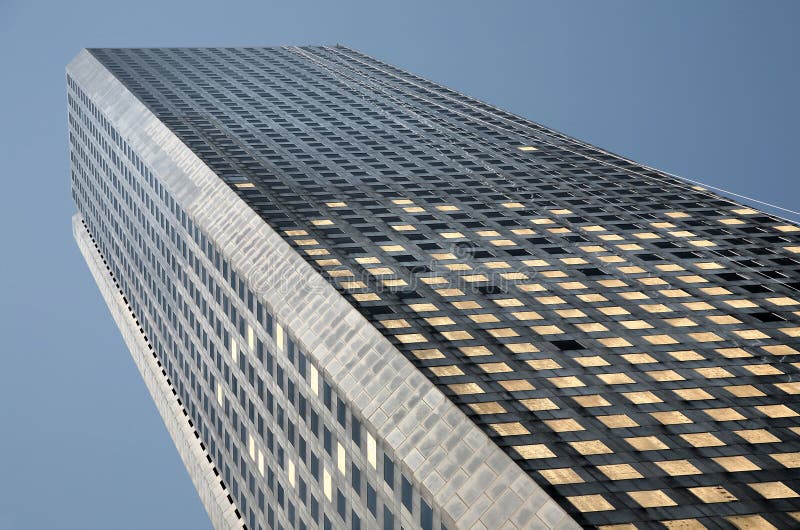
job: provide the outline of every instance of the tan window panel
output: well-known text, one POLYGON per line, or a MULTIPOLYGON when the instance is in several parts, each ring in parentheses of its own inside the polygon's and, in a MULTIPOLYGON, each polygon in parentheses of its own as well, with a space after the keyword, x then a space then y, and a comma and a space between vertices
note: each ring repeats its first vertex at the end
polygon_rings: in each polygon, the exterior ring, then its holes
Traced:
POLYGON ((685 380, 685 378, 673 370, 658 370, 654 371, 649 371, 645 372, 649 377, 656 381, 662 382, 677 381, 685 380))
POLYGON ((796 381, 795 382, 779 383, 773 385, 780 390, 781 390, 787 394, 794 395, 800 394, 800 382, 796 381))
POLYGON ((558 388, 568 388, 581 387, 586 386, 580 379, 574 376, 567 376, 563 377, 553 377, 547 378, 549 382, 558 388))
POLYGON ((765 395, 762 391, 751 385, 732 385, 730 386, 726 386, 723 388, 733 395, 737 397, 743 398, 750 397, 761 397, 765 395))
POLYGON ((641 452, 659 450, 664 450, 670 447, 658 438, 659 437, 652 436, 645 437, 633 437, 625 438, 625 441, 634 448, 634 450, 641 452))
POLYGON ((662 424, 666 425, 687 424, 693 423, 693 421, 679 411, 668 411, 664 412, 654 412, 650 413, 651 416, 662 424))
POLYGON ((733 502, 738 500, 736 497, 722 486, 710 486, 706 487, 695 487, 689 488, 689 491, 704 503, 708 504, 733 502))
POLYGON ((791 337, 800 337, 800 327, 788 327, 786 328, 780 328, 780 331, 785 334, 791 337))
POLYGON ((651 313, 659 313, 672 312, 672 309, 662 304, 643 304, 638 306, 639 307, 651 313))
POLYGON ((367 271, 371 274, 375 276, 388 275, 392 275, 396 273, 390 268, 386 267, 379 267, 377 268, 368 268, 367 271))
POLYGON ((599 440, 590 440, 588 441, 581 441, 569 442, 569 445, 576 451, 582 455, 587 455, 610 454, 614 452, 605 444, 599 440))
POLYGON ((492 352, 485 346, 465 346, 458 349, 465 355, 469 357, 488 356, 492 355, 492 352))
POLYGON ((496 338, 501 338, 516 337, 520 335, 513 329, 511 328, 499 328, 497 329, 490 329, 486 330, 489 334, 496 338))
POLYGON ((608 331, 608 328, 604 325, 600 323, 594 322, 590 322, 588 323, 578 323, 574 324, 577 328, 584 332, 588 333, 595 332, 601 332, 608 331))
POLYGON ((705 288, 700 288, 700 291, 708 295, 715 296, 721 296, 733 294, 730 291, 722 287, 707 287, 705 288))
POLYGON ((402 343, 407 344, 418 343, 423 342, 427 342, 428 339, 422 334, 398 334, 394 336, 402 343))
POLYGON ((584 513, 614 510, 614 506, 609 502, 600 494, 592 494, 590 495, 566 496, 567 500, 580 512, 584 513))
POLYGON ((427 312, 436 311, 439 309, 436 305, 429 303, 418 303, 416 304, 409 304, 409 308, 417 312, 427 312))
POLYGON ((410 327, 410 324, 404 319, 393 319, 389 320, 385 320, 380 322, 384 327, 388 329, 405 328, 410 327))
POLYGON ((357 301, 376 301, 381 299, 376 293, 358 293, 353 295, 353 298, 357 301))
POLYGON ((687 460, 671 460, 666 461, 659 461, 653 462, 670 476, 677 476, 696 475, 701 474, 700 470, 697 468, 687 460))
POLYGON ((506 409, 499 403, 495 402, 484 402, 480 403, 475 403, 469 404, 470 408, 477 414, 498 414, 505 413, 506 409))
POLYGON ((582 396, 573 396, 572 399, 582 407, 586 408, 603 407, 609 406, 612 404, 606 399, 600 395, 586 395, 582 396))
POLYGON ((712 409, 706 409, 702 411, 714 420, 719 422, 726 421, 741 421, 746 419, 746 417, 732 408, 716 408, 712 409))
POLYGON ((644 491, 630 491, 626 493, 643 508, 654 508, 671 506, 675 506, 678 504, 665 493, 660 490, 648 490, 644 491))
POLYGON ((586 429, 574 419, 559 419, 557 420, 545 420, 544 422, 549 428, 555 432, 571 432, 582 431, 586 429))
POLYGON ((558 286, 566 290, 580 290, 588 288, 584 283, 577 281, 572 281, 570 282, 564 282, 558 283, 558 286))
POLYGON ((545 325, 541 326, 531 326, 530 329, 535 332, 541 335, 547 335, 560 334, 565 333, 560 328, 554 325, 545 325))
POLYGON ((722 265, 718 263, 714 262, 701 262, 694 265, 698 267, 699 268, 705 270, 714 270, 723 269, 726 268, 722 265))
POLYGON ((501 307, 517 307, 525 305, 518 299, 516 298, 504 298, 506 299, 500 299, 494 300, 495 304, 501 307))
POLYGON ((447 385, 450 390, 459 395, 480 394, 484 393, 484 391, 478 384, 474 383, 463 383, 459 384, 453 384, 447 385))
POLYGON ((800 452, 795 452, 791 453, 773 453, 769 456, 787 468, 794 468, 792 469, 800 468, 800 452))
POLYGON ((479 309, 482 307, 479 303, 475 301, 468 300, 466 301, 455 301, 450 303, 458 309, 464 310, 479 309))
POLYGON ((733 333, 743 339, 748 340, 757 340, 771 338, 767 334, 755 329, 748 329, 746 330, 733 330, 733 333))
POLYGON ((628 384, 635 383, 635 380, 631 378, 631 377, 624 373, 614 373, 610 374, 598 374, 596 377, 608 385, 628 384))
POLYGON ((519 400, 521 404, 531 411, 559 410, 559 408, 553 401, 548 398, 533 398, 531 399, 527 399, 519 400))
POLYGON ((753 489, 765 498, 768 499, 778 499, 795 498, 800 497, 797 492, 792 489, 782 482, 773 482, 751 483, 747 485, 753 489))
POLYGON ((619 306, 609 306, 605 307, 600 307, 596 309, 607 316, 614 316, 631 314, 627 310, 619 306))
POLYGON ((715 399, 713 395, 702 389, 698 388, 691 388, 687 389, 678 389, 671 391, 675 394, 682 399, 689 401, 707 400, 711 400, 715 399))
POLYGON ((693 370, 704 378, 709 379, 730 378, 735 376, 727 370, 721 367, 707 367, 705 368, 697 368, 693 370))
POLYGON ((547 271, 540 271, 539 273, 542 277, 547 278, 563 278, 568 276, 566 272, 558 270, 549 270, 547 271))
POLYGON ((741 367, 747 370, 754 375, 760 376, 779 375, 783 374, 784 372, 778 368, 773 365, 769 364, 753 364, 749 365, 744 365, 741 367))
POLYGON ((744 456, 732 456, 730 457, 719 457, 713 458, 714 462, 721 466, 724 469, 729 472, 736 472, 757 471, 762 469, 744 456))
POLYGON ((470 333, 464 330, 456 330, 452 331, 445 331, 441 332, 442 336, 451 341, 468 340, 472 339, 473 337, 470 333))
POLYGON ((698 342, 719 342, 723 340, 720 336, 712 332, 695 332, 693 333, 688 333, 688 336, 692 339, 698 342))
POLYGON ((559 363, 552 359, 535 359, 525 361, 530 367, 536 370, 553 370, 563 368, 559 363))
POLYGON ((611 337, 607 338, 601 338, 595 339, 601 344, 609 348, 626 347, 632 346, 632 344, 625 339, 621 337, 611 337))
POLYGON ((659 334, 657 335, 646 335, 642 337, 651 344, 656 345, 664 345, 675 344, 679 342, 674 338, 669 335, 663 334, 659 334))
POLYGON ((649 354, 641 353, 635 353, 631 354, 623 354, 622 357, 628 362, 632 364, 644 364, 655 363, 658 361, 649 354))
POLYGON ((488 276, 481 274, 471 274, 469 275, 465 275, 461 276, 461 279, 467 282, 471 283, 480 282, 484 282, 488 281, 488 276))
POLYGON ((598 302, 605 302, 609 300, 606 297, 598 293, 594 293, 592 294, 583 294, 576 296, 581 300, 585 302, 591 303, 598 302))
POLYGON ((535 388, 530 382, 526 380, 519 379, 517 380, 507 380, 498 382, 504 389, 510 392, 535 390, 535 388))
POLYGON ((531 459, 554 458, 557 456, 545 445, 543 444, 532 444, 528 445, 522 445, 512 446, 515 451, 524 459, 531 459))
POLYGON ((707 433, 700 433, 682 434, 679 436, 694 447, 717 447, 726 445, 718 438, 711 433, 705 432, 707 433))
POLYGON ((797 417, 798 413, 788 406, 781 404, 776 405, 767 405, 755 406, 754 408, 763 414, 771 418, 780 418, 797 417))
POLYGON ((439 349, 418 349, 416 350, 412 350, 412 354, 419 359, 424 360, 444 358, 444 356, 439 349))
POLYGON ((646 294, 640 291, 629 291, 625 292, 621 292, 617 293, 618 296, 626 300, 636 300, 649 299, 650 297, 646 294))
POLYGON ((518 284, 516 287, 520 290, 526 292, 542 292, 548 290, 540 284, 518 284))
POLYGON ((689 309, 695 311, 711 310, 716 309, 712 305, 706 302, 687 302, 680 304, 689 309))
POLYGON ((508 422, 506 423, 499 423, 489 424, 490 427, 501 436, 513 436, 530 434, 530 431, 519 422, 508 422))
POLYGON ((528 353, 534 353, 540 351, 537 347, 531 343, 509 343, 504 345, 507 349, 513 353, 519 354, 528 353))
POLYGON ((521 321, 534 320, 540 320, 543 318, 542 315, 537 312, 533 311, 521 311, 519 312, 512 312, 511 315, 516 319, 521 321))
POLYGON ((502 373, 511 372, 514 370, 504 362, 495 362, 493 363, 483 363, 478 365, 481 369, 487 373, 502 373))
POLYGON ((540 297, 536 297, 536 300, 540 303, 544 305, 553 305, 564 304, 565 302, 561 297, 555 296, 549 296, 545 297, 544 296, 540 297))
POLYGON ((760 348, 773 355, 779 356, 796 355, 800 354, 799 351, 787 345, 772 345, 768 346, 763 346, 760 348))
POLYGON ((701 355, 693 350, 681 350, 677 351, 668 352, 670 356, 679 361, 689 361, 702 360, 706 358, 701 355))
POLYGON ((662 295, 666 297, 672 298, 676 298, 687 297, 691 295, 685 291, 681 289, 663 289, 658 291, 662 295))
POLYGON ((740 324, 741 322, 740 320, 730 315, 709 315, 705 317, 705 318, 714 323, 719 325, 723 325, 740 324))
POLYGON ((480 323, 494 323, 500 321, 495 315, 491 314, 474 314, 468 316, 473 322, 480 323))
POLYGON ((726 358, 741 358, 752 357, 752 355, 745 350, 741 348, 720 348, 714 350, 721 355, 726 358))
POLYGON ((432 326, 451 326, 455 323, 452 318, 448 317, 431 317, 424 320, 432 326))
POLYGON ((735 300, 725 300, 724 303, 732 307, 741 309, 742 308, 752 308, 758 305, 748 300, 740 299, 735 300))
POLYGON ((623 393, 623 396, 627 398, 630 401, 635 404, 643 404, 660 403, 664 401, 650 391, 637 391, 635 392, 631 392, 623 393))
POLYGON ((571 468, 558 468, 556 469, 550 469, 537 471, 550 483, 554 485, 567 484, 582 483, 585 481, 571 468))
POLYGON ((460 376, 465 374, 458 366, 452 365, 447 366, 430 367, 429 369, 434 375, 438 377, 460 376))
POLYGON ((611 480, 631 480, 643 478, 643 475, 632 466, 628 464, 613 464, 611 465, 600 465, 596 467, 611 480))
POLYGON ((584 367, 610 366, 610 363, 600 356, 588 356, 584 357, 577 357, 573 359, 576 363, 584 367))
POLYGON ((781 441, 779 438, 765 429, 748 429, 744 430, 738 430, 733 432, 746 441, 751 444, 770 443, 777 443, 781 441))
POLYGON ((638 423, 628 416, 623 414, 599 416, 596 418, 611 429, 622 428, 630 428, 639 427, 638 423))

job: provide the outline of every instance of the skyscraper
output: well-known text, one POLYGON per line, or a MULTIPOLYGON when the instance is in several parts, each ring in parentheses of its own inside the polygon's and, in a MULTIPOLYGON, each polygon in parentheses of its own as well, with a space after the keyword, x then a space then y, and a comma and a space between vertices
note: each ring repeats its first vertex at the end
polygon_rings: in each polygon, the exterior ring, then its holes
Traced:
POLYGON ((222 49, 95 49, 82 51, 67 68, 75 236, 216 527, 261 529, 368 528, 642 528, 792 527, 800 524, 800 386, 797 359, 800 330, 800 229, 792 224, 490 106, 343 46, 222 49))

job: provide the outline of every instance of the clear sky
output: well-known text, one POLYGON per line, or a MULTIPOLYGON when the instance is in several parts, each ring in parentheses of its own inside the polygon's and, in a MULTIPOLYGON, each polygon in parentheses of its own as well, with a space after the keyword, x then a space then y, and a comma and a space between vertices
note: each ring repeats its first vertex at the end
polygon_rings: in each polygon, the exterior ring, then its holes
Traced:
POLYGON ((210 527, 201 503, 71 237, 70 218, 74 210, 70 197, 64 67, 82 47, 219 46, 342 43, 576 137, 644 163, 790 209, 800 211, 800 186, 795 163, 800 143, 800 67, 800 2, 672 1, 659 3, 635 1, 395 1, 245 2, 226 1, 0 1, 0 128, 2 264, 0 371, 0 529, 202 529, 210 527))

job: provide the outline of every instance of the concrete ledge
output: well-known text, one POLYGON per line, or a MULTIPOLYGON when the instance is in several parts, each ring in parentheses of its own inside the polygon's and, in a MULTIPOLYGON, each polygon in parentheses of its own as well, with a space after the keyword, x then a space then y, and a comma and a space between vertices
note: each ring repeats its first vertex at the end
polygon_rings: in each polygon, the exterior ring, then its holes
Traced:
POLYGON ((244 522, 235 515, 235 507, 227 498, 228 492, 221 487, 220 478, 215 475, 212 464, 208 461, 206 452, 200 445, 200 440, 195 437, 193 428, 189 426, 188 420, 154 358, 113 281, 103 263, 103 259, 91 240, 79 214, 75 214, 72 219, 73 233, 78 246, 122 335, 124 340, 173 441, 215 529, 241 529, 244 522))

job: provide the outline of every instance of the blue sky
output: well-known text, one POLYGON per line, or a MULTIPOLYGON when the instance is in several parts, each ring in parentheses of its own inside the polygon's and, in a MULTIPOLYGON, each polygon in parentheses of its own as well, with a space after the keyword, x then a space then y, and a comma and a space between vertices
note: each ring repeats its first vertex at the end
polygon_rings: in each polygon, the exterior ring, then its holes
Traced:
POLYGON ((0 374, 0 453, 4 462, 0 493, 0 529, 209 528, 208 518, 71 237, 69 219, 74 210, 69 193, 64 67, 81 48, 111 46, 214 46, 342 43, 563 132, 644 163, 792 210, 800 210, 800 187, 795 160, 800 142, 800 72, 795 61, 800 50, 800 2, 674 1, 666 2, 404 1, 238 2, 234 1, 24 2, 0 0, 1 109, 0 146, 3 174, 0 210, 3 243, 0 308, 3 341, 0 374))

